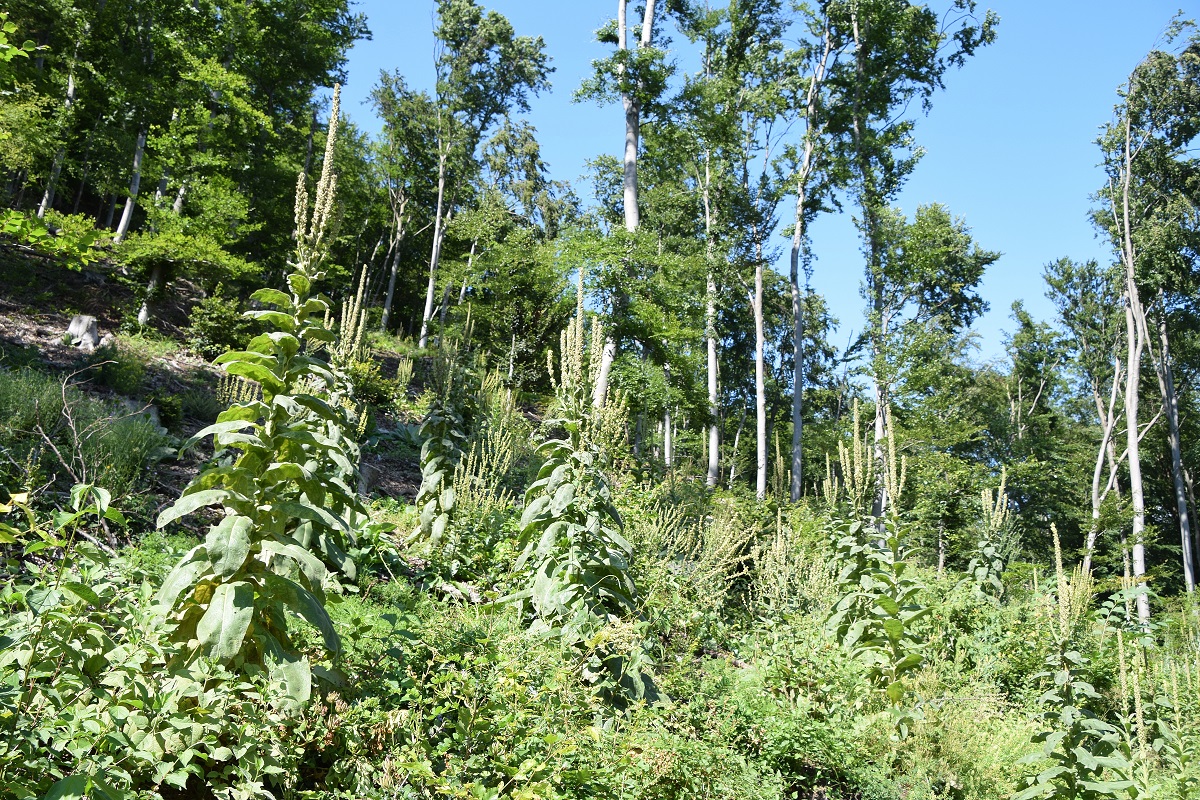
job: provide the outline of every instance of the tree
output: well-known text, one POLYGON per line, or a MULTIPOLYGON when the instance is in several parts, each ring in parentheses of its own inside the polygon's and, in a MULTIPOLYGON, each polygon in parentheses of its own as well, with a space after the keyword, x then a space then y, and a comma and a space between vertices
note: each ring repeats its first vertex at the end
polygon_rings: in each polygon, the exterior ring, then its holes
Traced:
POLYGON ((528 112, 528 96, 548 87, 549 64, 541 37, 517 37, 507 19, 494 11, 485 12, 471 0, 438 0, 436 109, 435 138, 437 153, 437 191, 429 275, 419 340, 421 348, 427 345, 429 324, 433 315, 438 267, 449 221, 453 217, 461 194, 476 169, 476 152, 487 131, 513 108, 528 112))
MULTIPOLYGON (((1170 265, 1178 263, 1180 233, 1188 228, 1179 217, 1191 203, 1186 196, 1187 176, 1195 173, 1195 162, 1186 155, 1186 146, 1200 131, 1200 90, 1194 73, 1200 38, 1194 36, 1189 46, 1179 58, 1163 51, 1153 51, 1136 67, 1120 90, 1114 120, 1106 126, 1099 140, 1109 181, 1096 197, 1103 205, 1094 213, 1098 225, 1110 235, 1124 271, 1126 354, 1124 399, 1132 515, 1132 570, 1139 582, 1146 573, 1145 528, 1145 502, 1140 447, 1143 431, 1139 426, 1139 389, 1143 354, 1153 347, 1141 288, 1162 288, 1170 279, 1170 265)), ((1159 362, 1159 380, 1168 419, 1173 478, 1180 530, 1185 586, 1190 593, 1195 583, 1190 524, 1179 437, 1178 405, 1173 386, 1166 330, 1159 332, 1164 356, 1159 362)), ((1139 621, 1148 625, 1150 613, 1147 596, 1138 596, 1139 621)), ((1170 41, 1188 25, 1177 22, 1167 34, 1170 41)))
MULTIPOLYGON (((919 152, 913 148, 911 132, 915 124, 902 112, 917 98, 927 110, 933 93, 943 86, 943 76, 950 66, 961 66, 976 49, 993 41, 998 18, 990 10, 981 21, 974 17, 974 0, 954 0, 949 9, 948 26, 943 26, 937 13, 926 5, 916 5, 904 0, 853 0, 839 6, 836 24, 840 35, 853 42, 854 58, 830 74, 831 108, 838 109, 829 126, 836 132, 838 152, 854 173, 853 191, 861 212, 860 224, 866 260, 866 289, 869 306, 867 338, 870 350, 875 406, 875 458, 882 466, 888 401, 886 379, 882 371, 886 361, 891 281, 886 273, 888 205, 916 164, 919 152)), ((881 517, 886 501, 880 468, 874 515, 881 517)))
MULTIPOLYGON (((637 232, 640 222, 638 179, 638 152, 644 106, 658 98, 670 73, 663 60, 664 52, 654 45, 656 0, 646 0, 641 23, 637 29, 636 47, 631 47, 629 38, 630 30, 627 15, 628 0, 618 0, 617 18, 598 31, 597 38, 602 43, 616 46, 616 51, 610 57, 593 62, 595 75, 580 88, 579 96, 606 101, 618 96, 623 108, 625 133, 622 166, 622 207, 625 232, 632 235, 637 232)), ((605 404, 612 367, 617 354, 617 340, 611 334, 605 341, 592 399, 597 408, 605 404)), ((621 310, 621 294, 615 296, 614 315, 621 310)))
POLYGON ((372 91, 371 98, 384 125, 376 149, 379 178, 386 193, 390 219, 388 255, 388 279, 381 323, 382 330, 388 331, 391 321, 391 313, 402 252, 402 246, 413 216, 431 205, 436 193, 434 181, 438 168, 430 142, 436 139, 437 108, 427 93, 409 89, 400 74, 381 72, 379 82, 372 91))
POLYGON ((1117 457, 1115 441, 1120 411, 1117 405, 1122 379, 1122 368, 1119 355, 1124 335, 1120 298, 1122 278, 1117 269, 1102 269, 1096 261, 1077 263, 1065 258, 1046 266, 1047 295, 1056 306, 1060 323, 1066 329, 1073 363, 1085 392, 1094 405, 1101 434, 1095 457, 1091 483, 1091 523, 1084 547, 1083 570, 1090 572, 1097 539, 1102 531, 1102 506, 1110 491, 1120 493, 1118 469, 1123 458, 1117 457))

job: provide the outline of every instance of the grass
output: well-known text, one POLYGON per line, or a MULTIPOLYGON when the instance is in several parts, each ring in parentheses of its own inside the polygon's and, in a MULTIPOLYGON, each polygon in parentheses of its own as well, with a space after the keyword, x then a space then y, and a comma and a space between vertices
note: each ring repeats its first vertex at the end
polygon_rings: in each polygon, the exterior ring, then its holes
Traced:
POLYGON ((129 413, 111 403, 87 396, 73 386, 64 386, 59 380, 29 369, 4 372, 0 384, 0 481, 9 486, 33 487, 49 481, 68 489, 71 483, 85 482, 103 486, 117 497, 138 491, 142 485, 146 466, 159 455, 166 442, 159 429, 142 415, 129 413))

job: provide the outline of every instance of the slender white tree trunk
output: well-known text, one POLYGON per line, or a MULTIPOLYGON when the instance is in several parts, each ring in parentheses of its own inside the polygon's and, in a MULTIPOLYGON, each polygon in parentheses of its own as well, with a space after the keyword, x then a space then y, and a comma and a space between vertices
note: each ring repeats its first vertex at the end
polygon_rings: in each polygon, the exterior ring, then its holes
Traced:
POLYGON ((427 347, 429 323, 433 314, 436 286, 436 275, 444 237, 444 201, 446 178, 447 156, 444 152, 439 161, 438 194, 434 225, 433 241, 431 254, 425 306, 423 313, 418 346, 422 348, 427 347))
POLYGON ((1114 373, 1107 407, 1103 404, 1099 392, 1094 389, 1093 394, 1102 428, 1102 438, 1098 448, 1093 473, 1091 496, 1092 506, 1092 521, 1086 541, 1082 567, 1084 572, 1090 572, 1092 560, 1099 531, 1102 504, 1108 492, 1114 488, 1117 477, 1117 461, 1113 444, 1113 436, 1117 422, 1116 401, 1118 395, 1121 375, 1119 361, 1114 357, 1114 373), (1101 489, 1101 476, 1106 459, 1109 464, 1109 473, 1106 486, 1101 489))
POLYGON ((756 496, 760 501, 766 498, 768 465, 765 384, 765 338, 763 314, 763 275, 764 265, 758 243, 756 243, 755 276, 753 307, 755 330, 755 372, 757 463, 756 496))
MULTIPOLYGON (((623 93, 622 99, 625 121, 625 135, 623 177, 623 200, 625 229, 630 233, 636 232, 640 222, 638 205, 637 163, 640 129, 640 101, 635 94, 623 93)), ((610 332, 606 338, 602 351, 600 364, 593 392, 593 405, 598 408, 605 404, 612 366, 616 355, 616 343, 610 332)), ((649 47, 652 38, 655 4, 655 0, 646 0, 639 44, 641 48, 649 47)), ((627 0, 618 0, 618 49, 628 51, 627 0)))
MULTIPOLYGON (((1131 230, 1131 207, 1130 186, 1132 177, 1133 144, 1130 118, 1127 110, 1125 117, 1125 136, 1124 161, 1121 179, 1121 207, 1119 219, 1114 208, 1114 218, 1122 235, 1122 258, 1125 268, 1125 307, 1127 350, 1125 393, 1125 409, 1132 517, 1131 540, 1131 563, 1134 582, 1143 584, 1146 571, 1144 490, 1140 464, 1139 393, 1141 358, 1148 337, 1145 312, 1140 300, 1136 275, 1136 253, 1131 230)), ((1148 597, 1143 593, 1136 598, 1139 623, 1144 627, 1151 621, 1148 597)))
POLYGON ((823 124, 820 120, 818 103, 829 59, 833 49, 832 37, 826 15, 822 55, 810 79, 805 102, 805 130, 802 159, 796 175, 796 200, 795 221, 790 254, 790 282, 793 323, 793 356, 794 360, 792 418, 793 426, 791 460, 790 500, 799 501, 803 491, 803 393, 805 383, 803 342, 805 327, 802 289, 800 283, 800 257, 805 235, 807 189, 815 167, 816 139, 823 131, 823 124))
POLYGON ((705 329, 707 357, 707 383, 710 420, 707 433, 707 470, 706 485, 711 488, 716 487, 719 480, 719 374, 716 314, 716 297, 717 289, 714 271, 714 246, 712 233, 713 217, 710 188, 711 184, 711 169, 709 156, 706 152, 703 196, 705 223, 707 271, 706 278, 705 329))
POLYGON ((129 194, 123 210, 121 218, 113 238, 113 243, 120 243, 127 234, 131 222, 139 191, 141 178, 141 169, 147 134, 144 128, 139 131, 136 141, 129 194))
POLYGON ((385 263, 390 263, 388 268, 389 274, 381 322, 381 330, 386 333, 389 327, 398 273, 400 252, 400 244, 404 236, 404 218, 403 214, 408 199, 399 204, 399 211, 393 215, 393 232, 388 253, 385 257, 385 263))
MULTIPOLYGON (((70 123, 70 113, 75 101, 76 91, 75 71, 80 47, 90 32, 90 22, 84 26, 82 36, 76 42, 69 72, 60 129, 64 128, 70 123)), ((55 154, 44 194, 37 211, 37 218, 42 219, 47 211, 52 207, 56 191, 56 185, 59 179, 65 156, 65 147, 60 145, 55 154)), ((100 2, 98 13, 103 10, 104 2, 100 2)))

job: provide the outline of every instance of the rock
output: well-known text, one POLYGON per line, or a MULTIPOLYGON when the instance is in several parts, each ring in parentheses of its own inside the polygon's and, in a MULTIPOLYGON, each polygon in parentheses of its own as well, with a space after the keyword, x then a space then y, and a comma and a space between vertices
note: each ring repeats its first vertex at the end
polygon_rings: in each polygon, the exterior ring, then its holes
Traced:
POLYGON ((76 315, 72 320, 67 331, 67 335, 70 339, 72 345, 77 346, 84 352, 93 352, 99 344, 100 340, 96 318, 88 315, 76 315))
POLYGON ((379 469, 374 465, 364 461, 360 463, 358 489, 358 494, 362 496, 368 495, 377 484, 379 475, 379 469))
POLYGON ((141 416, 145 418, 155 426, 162 433, 167 433, 166 429, 162 426, 158 409, 152 404, 144 403, 128 398, 122 398, 119 403, 127 413, 127 416, 141 416))
POLYGON ((103 349, 115 345, 116 341, 116 337, 112 333, 107 333, 99 340, 98 349, 103 349))

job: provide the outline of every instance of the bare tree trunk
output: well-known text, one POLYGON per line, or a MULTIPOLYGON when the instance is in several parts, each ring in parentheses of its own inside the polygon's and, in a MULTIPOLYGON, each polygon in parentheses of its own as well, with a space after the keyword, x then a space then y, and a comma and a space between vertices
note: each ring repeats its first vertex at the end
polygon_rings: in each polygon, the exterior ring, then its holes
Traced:
POLYGON ((706 254, 707 265, 705 311, 705 333, 707 356, 707 383, 710 420, 707 433, 707 470, 706 485, 711 488, 717 487, 719 479, 719 398, 717 333, 716 328, 716 281, 714 271, 714 245, 712 233, 713 217, 710 188, 711 184, 711 170, 709 154, 705 153, 705 170, 702 196, 705 218, 706 254))
POLYGON ((1102 504, 1108 492, 1114 488, 1117 477, 1117 461, 1113 445, 1113 439, 1117 418, 1115 408, 1120 382, 1120 363, 1114 356, 1114 372, 1107 409, 1103 404, 1099 392, 1093 389, 1093 394, 1102 427, 1102 438, 1098 449, 1093 473, 1091 497, 1092 507, 1092 520, 1086 541, 1082 567, 1084 572, 1090 572, 1092 560, 1099 531, 1102 504), (1102 491, 1100 484, 1102 471, 1106 458, 1110 466, 1107 484, 1102 491))
POLYGON ((142 327, 148 324, 151 314, 151 307, 157 294, 161 291, 164 280, 163 268, 161 262, 155 262, 151 268, 151 272, 143 303, 137 317, 138 325, 142 327))
POLYGON ((867 152, 862 129, 861 93, 865 80, 865 56, 856 5, 852 4, 850 13, 855 47, 856 73, 852 113, 852 131, 855 154, 855 164, 859 173, 861 202, 865 232, 867 240, 868 283, 872 304, 871 334, 872 386, 876 409, 874 428, 874 457, 876 464, 876 484, 872 512, 882 527, 882 517, 888 502, 885 478, 887 474, 885 447, 886 432, 886 411, 889 401, 884 379, 885 355, 885 340, 887 332, 881 258, 882 245, 879 239, 879 224, 877 218, 879 195, 867 152))
MULTIPOLYGON (((1136 276, 1136 255, 1131 228, 1131 207, 1130 186, 1132 178, 1133 145, 1130 118, 1126 112, 1124 159, 1122 175, 1120 216, 1113 208, 1113 216, 1121 235, 1126 288, 1125 306, 1127 353, 1125 392, 1125 409, 1132 517, 1131 537, 1132 541, 1131 563, 1134 582, 1143 584, 1146 571, 1144 491, 1140 460, 1139 393, 1141 358, 1148 337, 1145 312, 1140 300, 1136 276)), ((1149 601, 1145 593, 1140 593, 1137 599, 1138 619, 1144 629, 1150 621, 1149 601)))
MULTIPOLYGON (((37 211, 37 219, 43 219, 46 212, 53 205, 57 184, 65 158, 65 146, 60 145, 55 154, 44 194, 37 211)), ((70 68, 68 72, 68 79, 63 111, 60 126, 60 134, 70 121, 70 113, 75 101, 76 92, 75 71, 82 39, 87 37, 90 30, 90 24, 86 24, 81 37, 76 42, 70 68)), ((100 3, 100 10, 102 10, 104 3, 100 3)))
POLYGON ((381 330, 386 333, 389 327, 399 264, 400 244, 404 236, 404 220, 403 213, 407 202, 407 198, 399 205, 399 214, 394 214, 393 223, 393 233, 389 247, 388 254, 385 258, 385 264, 390 257, 389 275, 382 315, 381 330))
POLYGON ((136 141, 129 194, 123 210, 122 215, 113 239, 113 243, 120 243, 128 232, 139 191, 141 178, 141 169, 147 134, 144 128, 139 131, 136 141))
POLYGON ((1178 404, 1170 356, 1164 292, 1159 289, 1159 313, 1158 328, 1161 352, 1157 362, 1158 379, 1168 422, 1168 440, 1171 457, 1172 474, 1181 541, 1185 591, 1190 594, 1195 588, 1195 564, 1192 548, 1192 530, 1182 464, 1178 404))
POLYGON ((790 499, 794 502, 799 500, 803 491, 803 393, 805 381, 803 340, 805 331, 802 290, 800 284, 800 255, 805 237, 807 188, 815 167, 816 137, 820 135, 823 125, 818 118, 818 102, 829 57, 834 47, 826 15, 822 56, 811 76, 806 96, 805 113, 805 131, 802 160, 796 176, 796 200, 795 221, 790 254, 790 282, 793 323, 793 356, 794 360, 792 418, 793 427, 791 465, 790 499))
MULTIPOLYGON (((623 200, 625 229, 630 233, 636 233, 640 222, 638 205, 637 160, 640 131, 640 100, 634 93, 622 92, 622 99, 625 121, 625 136, 623 178, 623 200)), ((604 406, 612 367, 616 353, 616 343, 611 333, 605 339, 593 395, 593 405, 598 408, 604 406)), ((655 0, 646 0, 639 44, 640 48, 649 47, 652 38, 655 4, 655 0)), ((618 48, 622 51, 628 51, 627 0, 618 0, 618 48)))
POLYGON ((755 284, 754 289, 753 309, 755 329, 755 373, 757 462, 756 496, 760 501, 766 498, 768 461, 767 446, 765 382, 765 338, 763 312, 764 292, 763 259, 761 253, 761 245, 756 234, 755 284))
POLYGON ((438 195, 434 226, 433 241, 431 254, 425 306, 422 317, 418 347, 423 348, 427 347, 429 322, 433 313, 436 285, 436 274, 444 237, 445 220, 443 221, 445 188, 446 182, 447 154, 443 153, 439 162, 438 195))
POLYGON ((737 456, 739 449, 740 439, 745 423, 747 415, 745 407, 743 407, 738 426, 735 432, 730 463, 729 486, 733 486, 736 478, 737 456))

